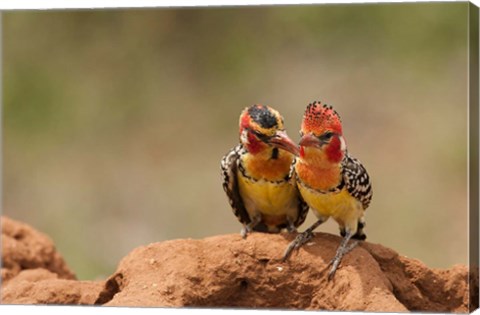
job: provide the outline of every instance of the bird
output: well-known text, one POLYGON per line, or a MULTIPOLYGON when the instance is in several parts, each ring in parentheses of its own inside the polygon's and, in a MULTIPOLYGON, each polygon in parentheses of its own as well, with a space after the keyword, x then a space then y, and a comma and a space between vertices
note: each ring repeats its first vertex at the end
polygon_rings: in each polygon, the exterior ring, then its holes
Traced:
POLYGON ((295 170, 296 182, 302 197, 317 217, 317 221, 302 233, 298 234, 296 238, 289 244, 282 259, 284 262, 288 259, 294 249, 298 249, 313 237, 313 231, 331 216, 339 225, 340 233, 343 238, 333 258, 330 262, 331 268, 328 275, 328 280, 332 279, 344 255, 354 248, 359 242, 354 240, 365 240, 367 236, 364 232, 365 222, 364 216, 365 210, 369 207, 373 193, 371 180, 365 168, 360 161, 351 155, 347 150, 346 142, 343 134, 341 118, 333 106, 314 101, 307 106, 301 123, 299 155, 295 164, 295 170), (347 245, 351 238, 351 244, 347 245))
POLYGON ((234 214, 243 226, 241 230, 241 237, 246 238, 247 234, 253 231, 268 233, 279 233, 284 229, 292 233, 304 222, 308 212, 308 207, 302 198, 296 185, 293 170, 296 157, 299 153, 298 146, 288 136, 284 127, 284 120, 278 111, 269 106, 255 104, 244 109, 241 113, 239 121, 239 143, 223 156, 221 163, 223 186, 234 214))

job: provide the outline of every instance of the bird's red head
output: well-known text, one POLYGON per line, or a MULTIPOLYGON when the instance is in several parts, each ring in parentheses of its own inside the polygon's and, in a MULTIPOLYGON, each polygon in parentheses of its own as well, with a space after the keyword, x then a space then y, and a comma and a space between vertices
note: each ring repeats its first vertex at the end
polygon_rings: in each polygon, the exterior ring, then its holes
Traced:
POLYGON ((315 101, 307 106, 301 125, 300 153, 300 157, 305 158, 305 148, 314 148, 313 156, 317 156, 321 153, 327 157, 328 161, 336 163, 342 160, 346 149, 345 141, 343 137, 342 124, 339 114, 331 106, 315 101), (315 149, 319 149, 318 154, 315 149))
POLYGON ((240 128, 240 141, 250 153, 257 153, 269 147, 273 147, 285 150, 293 154, 298 155, 298 147, 287 135, 284 128, 283 118, 278 111, 268 106, 256 104, 246 108, 241 113, 239 122, 240 128))
POLYGON ((329 106, 320 102, 315 101, 307 106, 303 119, 301 127, 301 133, 304 134, 312 133, 317 136, 319 136, 328 131, 333 132, 337 134, 342 135, 342 126, 340 117, 338 113, 334 110, 332 106, 329 106))

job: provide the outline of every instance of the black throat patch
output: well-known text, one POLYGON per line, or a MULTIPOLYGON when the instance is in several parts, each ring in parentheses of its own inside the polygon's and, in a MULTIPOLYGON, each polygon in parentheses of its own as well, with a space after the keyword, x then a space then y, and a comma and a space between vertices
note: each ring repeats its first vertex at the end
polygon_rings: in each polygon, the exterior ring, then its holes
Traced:
POLYGON ((279 152, 278 148, 273 148, 272 152, 271 159, 278 159, 279 152))
POLYGON ((271 113, 271 112, 267 107, 254 105, 248 109, 248 112, 253 121, 255 122, 263 128, 267 129, 272 127, 277 126, 277 120, 273 113, 271 113))

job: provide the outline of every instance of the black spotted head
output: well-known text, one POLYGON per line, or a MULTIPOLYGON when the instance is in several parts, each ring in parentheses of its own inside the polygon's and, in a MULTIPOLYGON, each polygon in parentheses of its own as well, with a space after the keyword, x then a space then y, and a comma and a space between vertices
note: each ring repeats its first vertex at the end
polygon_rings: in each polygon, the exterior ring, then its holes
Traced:
POLYGON ((278 130, 284 130, 283 122, 283 118, 278 111, 268 106, 256 104, 256 105, 251 106, 244 109, 240 117, 240 133, 245 129, 253 130, 265 135, 272 135, 278 130))
POLYGON ((244 109, 241 114, 239 122, 240 132, 240 142, 252 153, 260 151, 268 147, 278 147, 294 154, 298 153, 297 145, 287 136, 284 127, 284 120, 278 111, 268 106, 256 104, 244 109))

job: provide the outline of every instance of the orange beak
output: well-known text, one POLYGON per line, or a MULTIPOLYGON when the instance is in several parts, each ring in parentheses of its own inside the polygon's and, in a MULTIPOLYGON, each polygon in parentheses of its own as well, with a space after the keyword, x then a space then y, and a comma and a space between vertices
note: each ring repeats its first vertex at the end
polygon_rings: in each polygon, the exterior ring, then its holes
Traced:
POLYGON ((285 131, 277 131, 276 133, 269 141, 271 144, 280 149, 282 149, 291 153, 298 156, 299 154, 299 148, 288 136, 285 131))

